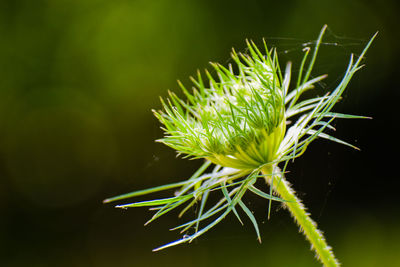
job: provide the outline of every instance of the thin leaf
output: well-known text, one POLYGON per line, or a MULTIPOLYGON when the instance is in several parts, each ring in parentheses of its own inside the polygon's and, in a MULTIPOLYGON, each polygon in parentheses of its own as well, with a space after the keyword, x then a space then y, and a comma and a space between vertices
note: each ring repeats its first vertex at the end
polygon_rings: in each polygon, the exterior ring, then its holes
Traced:
MULTIPOLYGON (((231 206, 231 203, 232 201, 226 188, 225 183, 224 186, 221 187, 221 191, 222 191, 224 196, 226 199, 229 206, 231 206)), ((241 219, 234 206, 233 205, 232 210, 239 221, 243 226, 243 223, 241 219)))
POLYGON ((192 195, 185 195, 183 196, 182 196, 167 198, 153 200, 147 201, 136 202, 128 204, 118 205, 114 207, 119 208, 124 208, 122 209, 133 207, 155 206, 166 204, 173 202, 179 201, 183 199, 187 199, 193 197, 192 195))
POLYGON ((103 203, 109 203, 111 202, 120 200, 134 197, 148 194, 161 191, 170 189, 178 187, 184 185, 188 183, 188 181, 183 181, 181 182, 180 182, 164 185, 147 189, 136 191, 120 195, 115 197, 109 198, 104 200, 103 203))
MULTIPOLYGON (((339 139, 325 133, 320 132, 320 133, 317 134, 317 136, 323 138, 340 144, 345 145, 357 150, 361 150, 359 148, 351 144, 339 139)), ((316 133, 317 131, 311 129, 307 131, 307 134, 311 134, 311 135, 316 133)))
POLYGON ((259 229, 258 224, 254 216, 250 210, 247 207, 240 199, 238 202, 241 207, 245 212, 253 224, 254 227, 257 234, 258 241, 261 243, 261 238, 259 229))

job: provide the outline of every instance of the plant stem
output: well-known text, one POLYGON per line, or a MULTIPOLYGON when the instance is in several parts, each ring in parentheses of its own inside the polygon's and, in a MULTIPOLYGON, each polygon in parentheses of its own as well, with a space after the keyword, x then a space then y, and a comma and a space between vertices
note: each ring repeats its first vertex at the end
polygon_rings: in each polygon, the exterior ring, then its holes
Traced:
POLYGON ((285 179, 283 174, 277 166, 267 166, 262 169, 262 171, 268 184, 272 187, 273 191, 279 195, 283 199, 288 202, 284 202, 285 207, 289 210, 292 216, 300 227, 300 231, 302 231, 311 244, 311 248, 315 250, 317 258, 327 267, 336 266, 340 266, 333 253, 331 247, 327 243, 322 233, 317 229, 317 225, 310 217, 301 201, 296 197, 295 192, 291 187, 288 181, 285 179))

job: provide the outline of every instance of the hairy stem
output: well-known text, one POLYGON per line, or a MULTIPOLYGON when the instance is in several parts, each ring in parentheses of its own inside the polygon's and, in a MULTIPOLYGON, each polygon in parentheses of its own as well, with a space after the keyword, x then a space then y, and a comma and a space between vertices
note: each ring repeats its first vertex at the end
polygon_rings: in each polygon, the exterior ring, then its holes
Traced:
POLYGON ((292 216, 300 227, 300 231, 302 231, 311 244, 312 249, 316 252, 317 257, 326 267, 337 266, 341 265, 336 259, 331 248, 327 243, 321 231, 318 230, 315 222, 310 217, 301 201, 296 197, 295 192, 285 178, 283 174, 277 166, 266 166, 262 171, 268 184, 272 187, 273 191, 279 195, 283 199, 287 201, 284 205, 290 212, 292 216))

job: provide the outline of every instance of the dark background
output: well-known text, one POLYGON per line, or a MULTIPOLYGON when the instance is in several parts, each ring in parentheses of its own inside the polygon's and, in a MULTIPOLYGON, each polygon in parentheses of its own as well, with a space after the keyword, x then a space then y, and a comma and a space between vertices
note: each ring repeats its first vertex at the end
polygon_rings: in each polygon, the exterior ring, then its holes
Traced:
MULTIPOLYGON (((295 61, 294 74, 304 43, 315 40, 323 24, 330 26, 313 75, 329 73, 329 79, 318 89, 320 93, 333 88, 343 75, 350 53, 360 53, 369 38, 379 29, 379 35, 367 54, 366 67, 356 74, 336 111, 372 116, 373 120, 337 121, 334 135, 359 146, 363 150, 359 151, 325 141, 314 141, 305 155, 290 166, 288 176, 344 266, 399 266, 400 234, 398 187, 398 139, 399 59, 399 9, 396 1, 343 1, 206 1, 88 0, 84 1, 56 0, 1 0, 0 8, 0 266, 320 266, 287 212, 274 205, 271 220, 266 220, 267 203, 250 195, 246 199, 261 224, 263 244, 259 245, 249 220, 243 228, 232 215, 191 245, 183 245, 153 254, 150 250, 180 236, 167 230, 181 222, 173 213, 146 227, 142 225, 152 214, 145 209, 120 210, 101 203, 103 199, 118 194, 188 178, 201 162, 176 159, 174 151, 153 141, 163 135, 149 109, 160 108, 158 96, 165 96, 168 88, 177 91, 176 78, 189 85, 188 77, 207 67, 210 60, 228 64, 231 47, 243 52, 246 38, 254 39, 258 45, 264 36, 270 46, 277 46, 282 64, 289 59, 295 61)), ((185 219, 189 219, 196 213, 192 209, 185 219)))

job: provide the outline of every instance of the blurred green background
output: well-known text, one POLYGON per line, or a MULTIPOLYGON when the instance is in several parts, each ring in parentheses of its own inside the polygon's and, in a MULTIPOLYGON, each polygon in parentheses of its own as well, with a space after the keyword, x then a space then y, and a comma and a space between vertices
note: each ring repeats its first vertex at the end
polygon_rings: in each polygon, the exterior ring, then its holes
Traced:
MULTIPOLYGON (((320 266, 286 211, 275 204, 271 220, 266 220, 267 203, 249 195, 247 201, 261 223, 263 243, 259 245, 249 221, 243 227, 231 216, 191 245, 184 245, 153 254, 151 249, 177 238, 178 234, 166 230, 182 221, 170 215, 146 227, 142 225, 152 214, 144 209, 119 210, 101 203, 104 198, 131 191, 187 178, 201 162, 184 160, 175 157, 174 151, 153 141, 163 135, 150 110, 160 108, 158 96, 165 96, 168 88, 177 92, 176 78, 189 85, 188 77, 207 67, 210 60, 228 64, 231 47, 243 52, 247 37, 259 44, 264 36, 270 46, 279 47, 281 64, 290 59, 297 65, 304 44, 315 40, 323 24, 328 24, 329 28, 314 75, 329 72, 330 76, 319 92, 333 88, 344 72, 350 53, 360 53, 369 38, 379 29, 379 35, 367 55, 366 66, 354 78, 337 110, 370 116, 375 119, 360 121, 338 121, 335 135, 362 147, 361 152, 323 141, 316 141, 303 157, 290 166, 288 177, 327 237, 329 243, 344 266, 400 266, 400 233, 397 162, 398 138, 396 109, 399 96, 399 9, 397 1, 338 0, 316 1, 249 1, 99 0, 0 0, 0 266, 320 266)), ((185 219, 195 215, 193 209, 185 219)))

